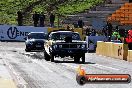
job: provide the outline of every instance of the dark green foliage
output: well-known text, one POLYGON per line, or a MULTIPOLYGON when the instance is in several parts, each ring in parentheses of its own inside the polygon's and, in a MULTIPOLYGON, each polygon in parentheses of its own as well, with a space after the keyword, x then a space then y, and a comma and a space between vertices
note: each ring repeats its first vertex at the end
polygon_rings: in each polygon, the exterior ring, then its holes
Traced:
POLYGON ((104 0, 0 0, 0 24, 17 24, 17 20, 16 22, 17 16, 17 11, 21 10, 23 12, 24 16, 24 23, 25 25, 29 25, 32 24, 32 14, 34 11, 41 12, 50 13, 48 12, 53 11, 60 14, 61 15, 65 15, 63 16, 76 13, 84 11, 86 9, 87 9, 92 6, 97 5, 95 4, 100 3, 104 0))

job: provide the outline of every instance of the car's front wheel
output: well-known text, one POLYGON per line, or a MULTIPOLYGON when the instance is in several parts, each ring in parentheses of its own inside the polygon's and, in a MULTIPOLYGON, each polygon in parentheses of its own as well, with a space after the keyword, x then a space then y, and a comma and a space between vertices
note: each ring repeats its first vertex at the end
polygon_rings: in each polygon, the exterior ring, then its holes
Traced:
POLYGON ((51 54, 51 62, 54 62, 54 54, 51 54))
POLYGON ((25 50, 26 52, 30 52, 32 50, 26 49, 25 50))
POLYGON ((80 59, 81 58, 77 55, 78 56, 74 56, 74 61, 75 63, 79 63, 80 59))
POLYGON ((30 52, 32 50, 30 49, 26 46, 25 50, 26 52, 30 52))
POLYGON ((82 54, 82 63, 85 63, 85 54, 86 53, 82 54))
POLYGON ((50 61, 50 57, 44 49, 44 58, 46 61, 50 61))

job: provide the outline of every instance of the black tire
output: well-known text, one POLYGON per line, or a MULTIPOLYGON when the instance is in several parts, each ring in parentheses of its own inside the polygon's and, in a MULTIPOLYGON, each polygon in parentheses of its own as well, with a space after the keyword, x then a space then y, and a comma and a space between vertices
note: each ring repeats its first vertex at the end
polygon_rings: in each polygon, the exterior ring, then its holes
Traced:
POLYGON ((50 57, 46 52, 44 49, 44 58, 46 61, 50 61, 50 57))
POLYGON ((51 54, 51 62, 54 62, 54 56, 55 55, 51 54))
POLYGON ((74 56, 74 61, 75 63, 79 63, 80 61, 80 57, 78 56, 74 56))
POLYGON ((85 54, 86 53, 82 54, 82 63, 85 63, 85 54))
POLYGON ((31 50, 31 48, 30 50, 26 44, 26 49, 25 50, 26 52, 30 52, 31 50))
POLYGON ((31 50, 26 48, 25 50, 26 52, 30 52, 31 50))

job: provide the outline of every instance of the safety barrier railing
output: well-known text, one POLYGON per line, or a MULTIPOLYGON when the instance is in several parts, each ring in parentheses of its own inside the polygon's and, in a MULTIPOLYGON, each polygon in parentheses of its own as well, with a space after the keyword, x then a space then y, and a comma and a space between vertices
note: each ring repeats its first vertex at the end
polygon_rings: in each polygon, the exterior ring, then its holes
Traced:
POLYGON ((131 53, 128 49, 128 45, 127 44, 119 43, 108 42, 98 41, 97 43, 96 54, 104 56, 106 56, 119 59, 124 60, 126 60, 127 62, 128 58, 130 62, 130 58, 132 62, 132 57, 131 59, 132 55, 132 50, 131 53), (128 53, 129 51, 129 55, 128 53))

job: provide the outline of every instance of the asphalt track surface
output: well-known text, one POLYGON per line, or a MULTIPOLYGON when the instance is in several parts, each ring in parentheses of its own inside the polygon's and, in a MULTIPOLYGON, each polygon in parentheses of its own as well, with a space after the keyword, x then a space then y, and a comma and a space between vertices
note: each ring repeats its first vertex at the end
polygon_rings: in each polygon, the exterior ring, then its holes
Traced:
POLYGON ((43 57, 43 53, 41 52, 25 52, 25 43, 21 42, 0 42, 0 58, 4 60, 6 64, 7 65, 11 75, 14 79, 15 83, 17 84, 18 88, 132 88, 132 82, 128 84, 124 84, 120 83, 116 84, 109 83, 105 84, 106 83, 100 84, 86 84, 82 86, 78 85, 76 81, 76 70, 78 67, 80 65, 85 69, 88 74, 128 74, 132 75, 132 63, 125 61, 108 57, 99 56, 94 53, 86 53, 85 58, 86 56, 86 62, 85 64, 77 64, 73 62, 72 58, 66 57, 68 58, 55 58, 55 62, 45 61, 45 59, 43 57))

